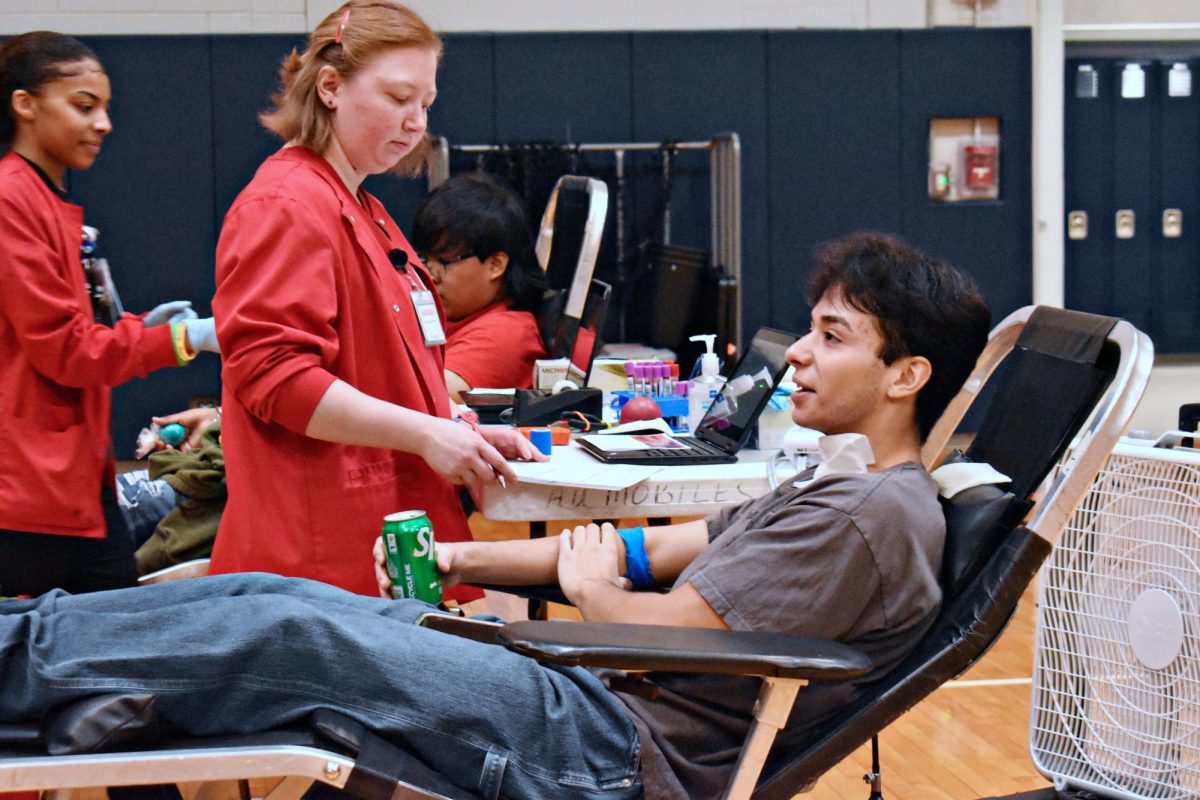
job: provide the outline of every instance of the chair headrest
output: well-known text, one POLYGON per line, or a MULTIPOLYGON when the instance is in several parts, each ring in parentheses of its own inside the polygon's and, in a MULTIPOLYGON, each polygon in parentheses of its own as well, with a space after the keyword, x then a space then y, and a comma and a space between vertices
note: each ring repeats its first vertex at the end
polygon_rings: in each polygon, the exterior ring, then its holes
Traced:
MULTIPOLYGON (((939 496, 946 521, 946 537, 940 579, 945 602, 957 596, 977 573, 1003 537, 1021 522, 1031 505, 1028 501, 1018 500, 1007 488, 1007 484, 980 483, 957 492, 950 497, 939 496)), ((967 464, 971 461, 957 449, 943 462, 942 466, 967 464)))
POLYGON ((548 289, 544 292, 541 305, 535 315, 544 349, 547 353, 554 354, 557 332, 564 312, 567 295, 566 289, 548 289))
POLYGON ((1107 343, 1107 335, 1116 323, 1115 319, 1062 309, 1037 307, 1026 322, 1016 344, 988 385, 995 384, 995 393, 967 452, 972 460, 987 462, 1013 478, 1011 489, 1019 497, 1028 497, 1033 493, 1064 452, 1072 437, 1079 431, 1113 377, 1119 360, 1119 349, 1107 343))

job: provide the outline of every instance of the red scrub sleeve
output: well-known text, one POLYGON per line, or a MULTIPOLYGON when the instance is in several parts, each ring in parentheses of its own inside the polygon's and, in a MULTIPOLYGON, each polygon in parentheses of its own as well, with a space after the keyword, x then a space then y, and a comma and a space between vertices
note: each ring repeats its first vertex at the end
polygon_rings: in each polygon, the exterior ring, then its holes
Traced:
POLYGON ((212 303, 223 360, 223 378, 228 389, 249 412, 265 422, 276 423, 304 435, 314 409, 337 377, 324 366, 335 362, 339 349, 336 323, 338 303, 334 272, 341 258, 333 245, 312 222, 310 213, 294 199, 272 198, 241 203, 226 217, 217 252, 217 290, 212 303))
POLYGON ((176 364, 169 324, 146 328, 139 318, 127 314, 112 329, 92 320, 78 261, 64 263, 63 255, 52 247, 58 232, 48 226, 50 217, 32 216, 0 197, 0 314, 10 325, 30 364, 44 377, 66 387, 115 386, 159 368, 176 364))

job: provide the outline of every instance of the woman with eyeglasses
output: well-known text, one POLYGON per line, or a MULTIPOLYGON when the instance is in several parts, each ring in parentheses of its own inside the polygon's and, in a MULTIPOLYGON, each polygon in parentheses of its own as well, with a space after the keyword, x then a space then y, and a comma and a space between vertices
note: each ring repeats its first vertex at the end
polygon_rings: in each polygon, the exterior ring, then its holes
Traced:
MULTIPOLYGON (((505 458, 540 458, 527 441, 509 429, 482 429, 454 421, 444 378, 444 318, 431 277, 382 205, 361 187, 366 176, 391 171, 412 173, 425 157, 427 113, 435 97, 441 40, 414 11, 391 1, 350 0, 323 20, 311 34, 306 51, 285 57, 274 107, 260 116, 263 124, 287 143, 262 165, 226 215, 217 249, 217 289, 213 304, 223 351, 223 428, 228 494, 209 569, 214 572, 263 571, 322 580, 365 595, 377 592, 368 554, 387 514, 416 508, 428 513, 438 541, 462 541, 471 538, 456 485, 474 491, 501 478, 516 480, 505 458)), ((459 602, 481 596, 477 589, 448 593, 459 602)))
POLYGON ((527 213, 520 198, 487 173, 478 172, 456 175, 435 188, 417 208, 412 229, 413 244, 424 257, 448 320, 445 370, 446 384, 454 400, 461 401, 461 393, 472 388, 531 388, 535 361, 546 356, 535 313, 540 308, 547 282, 533 250, 527 213))

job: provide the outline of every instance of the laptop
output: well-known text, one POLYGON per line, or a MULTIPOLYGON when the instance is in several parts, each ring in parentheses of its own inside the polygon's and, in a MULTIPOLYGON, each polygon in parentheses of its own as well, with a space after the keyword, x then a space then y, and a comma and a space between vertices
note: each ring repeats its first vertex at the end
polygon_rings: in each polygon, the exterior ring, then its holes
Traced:
POLYGON ((793 334, 770 328, 760 328, 736 365, 732 374, 699 423, 693 436, 677 436, 659 433, 643 435, 601 435, 579 436, 575 439, 586 452, 605 463, 659 466, 729 463, 736 461, 738 453, 750 436, 759 417, 787 369, 786 350, 798 337, 793 334))

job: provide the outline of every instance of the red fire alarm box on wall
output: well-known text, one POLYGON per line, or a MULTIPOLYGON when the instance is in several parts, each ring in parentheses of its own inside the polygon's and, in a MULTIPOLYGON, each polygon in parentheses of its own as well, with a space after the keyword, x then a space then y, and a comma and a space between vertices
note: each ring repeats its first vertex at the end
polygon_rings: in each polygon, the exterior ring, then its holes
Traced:
POLYGON ((963 179, 962 194, 974 197, 998 197, 999 180, 998 165, 999 148, 997 144, 970 143, 963 146, 963 169, 961 173, 963 179))

